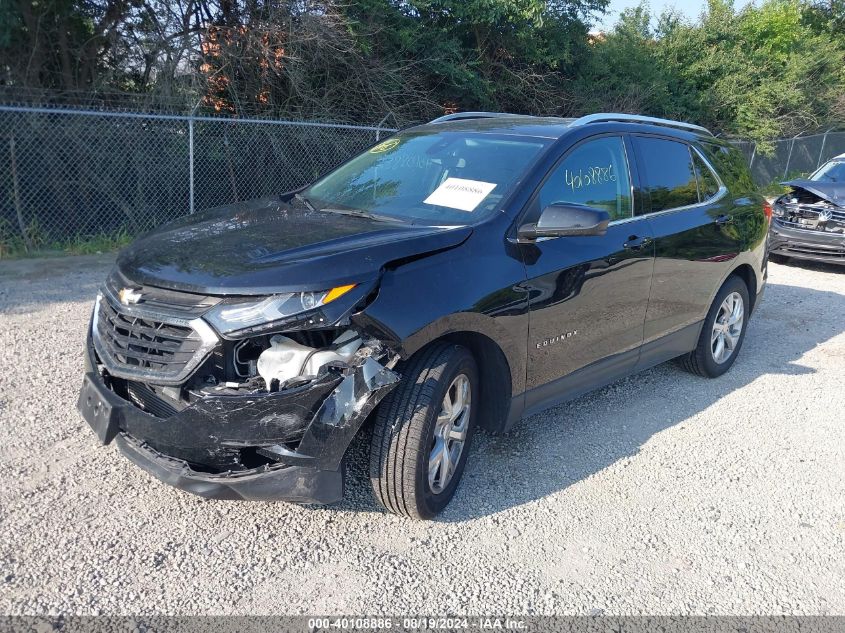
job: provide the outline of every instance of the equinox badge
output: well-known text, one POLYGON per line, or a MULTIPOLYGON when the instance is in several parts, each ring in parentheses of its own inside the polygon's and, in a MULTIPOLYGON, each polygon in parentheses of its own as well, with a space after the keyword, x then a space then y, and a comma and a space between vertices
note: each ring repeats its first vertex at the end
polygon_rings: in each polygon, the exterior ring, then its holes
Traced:
POLYGON ((574 330, 549 338, 537 343, 536 346, 537 349, 544 347, 550 346, 577 335, 579 331, 574 330))

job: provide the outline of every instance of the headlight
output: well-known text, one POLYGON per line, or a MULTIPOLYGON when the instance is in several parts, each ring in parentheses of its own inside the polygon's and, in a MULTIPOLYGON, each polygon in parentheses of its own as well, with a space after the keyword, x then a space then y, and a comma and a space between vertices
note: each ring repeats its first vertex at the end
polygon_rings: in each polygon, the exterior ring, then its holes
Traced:
POLYGON ((233 304, 220 304, 211 310, 205 317, 222 335, 278 321, 328 304, 353 289, 355 284, 332 288, 326 291, 290 293, 274 295, 256 302, 245 302, 233 304))

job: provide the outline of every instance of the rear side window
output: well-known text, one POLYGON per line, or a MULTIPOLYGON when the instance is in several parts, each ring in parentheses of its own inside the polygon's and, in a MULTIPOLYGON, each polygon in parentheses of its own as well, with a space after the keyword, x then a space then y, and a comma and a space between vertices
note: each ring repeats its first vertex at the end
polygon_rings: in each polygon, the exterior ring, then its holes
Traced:
POLYGON ((743 155, 738 149, 709 142, 702 142, 700 146, 705 156, 721 179, 734 196, 742 193, 756 190, 747 161, 743 155))
POLYGON ((659 138, 635 137, 640 157, 644 168, 646 184, 645 189, 651 199, 651 212, 655 212, 697 204, 699 200, 697 181, 690 148, 685 143, 659 138))
POLYGON ((693 154, 693 162, 695 167, 701 201, 705 201, 709 200, 717 195, 720 188, 719 182, 712 171, 695 151, 693 154))
POLYGON ((554 170, 542 187, 538 195, 539 208, 537 212, 552 204, 559 203, 576 203, 607 211, 613 220, 623 219, 632 217, 631 189, 628 164, 623 139, 618 136, 608 136, 585 142, 572 150, 554 170))

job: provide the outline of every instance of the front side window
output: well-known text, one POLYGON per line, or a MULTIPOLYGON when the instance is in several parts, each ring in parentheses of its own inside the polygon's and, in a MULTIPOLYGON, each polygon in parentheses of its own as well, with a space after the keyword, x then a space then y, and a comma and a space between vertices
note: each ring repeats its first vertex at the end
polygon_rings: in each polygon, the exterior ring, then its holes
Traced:
POLYGON ((621 137, 609 136, 585 142, 571 151, 553 171, 540 190, 538 200, 539 210, 556 203, 575 203, 607 211, 613 220, 628 218, 632 217, 632 203, 629 171, 624 143, 621 137))
POLYGON ((655 212, 693 205, 699 202, 697 179, 689 146, 684 143, 660 138, 636 137, 636 142, 644 168, 646 183, 645 189, 651 200, 650 212, 655 212))
POLYGON ((320 180, 301 193, 316 209, 363 212, 374 215, 391 217, 419 224, 471 224, 494 212, 500 205, 505 195, 527 170, 549 141, 541 138, 424 129, 401 133, 376 145, 320 180))

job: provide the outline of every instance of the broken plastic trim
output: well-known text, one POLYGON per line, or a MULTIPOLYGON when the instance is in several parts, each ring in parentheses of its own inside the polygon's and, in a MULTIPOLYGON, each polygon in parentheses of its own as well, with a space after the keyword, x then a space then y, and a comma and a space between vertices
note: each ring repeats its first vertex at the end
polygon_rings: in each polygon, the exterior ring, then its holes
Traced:
POLYGON ((291 465, 310 465, 315 462, 322 469, 332 469, 339 466, 348 445, 363 423, 375 407, 400 379, 399 375, 369 356, 340 382, 322 404, 307 428, 296 452, 278 444, 261 448, 258 452, 279 462, 291 465))
POLYGON ((811 181, 796 181, 784 183, 792 187, 793 191, 778 198, 773 205, 773 213, 776 224, 789 228, 825 234, 845 235, 845 209, 836 200, 842 201, 845 187, 838 183, 815 183, 811 181))
POLYGON ((204 472, 258 472, 242 459, 244 451, 257 453, 270 462, 288 465, 306 465, 311 468, 337 470, 348 445, 369 414, 400 378, 371 355, 376 352, 391 365, 397 360, 380 350, 368 347, 348 365, 330 365, 317 378, 302 386, 272 393, 261 392, 239 395, 210 395, 167 419, 156 418, 142 412, 129 402, 122 406, 120 429, 136 440, 171 459, 181 460, 204 472))

